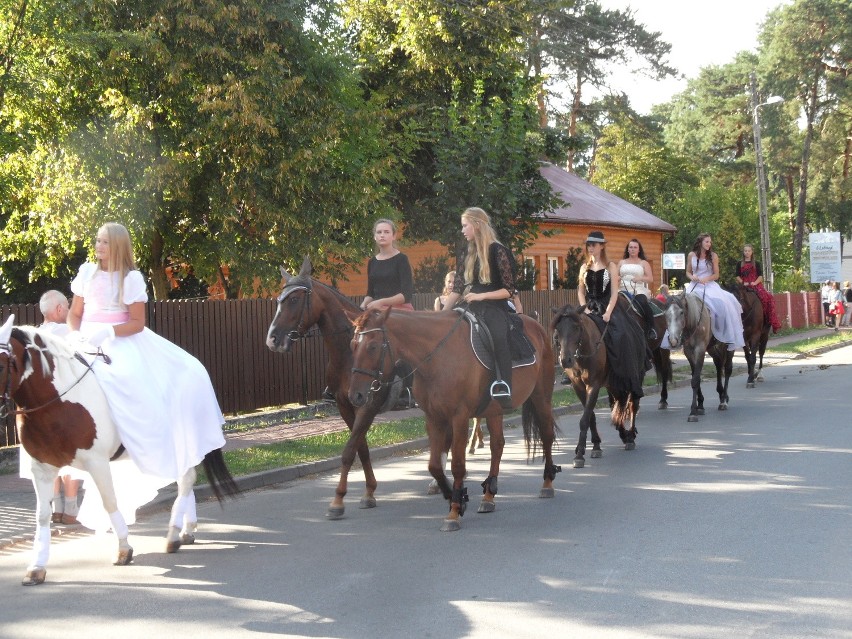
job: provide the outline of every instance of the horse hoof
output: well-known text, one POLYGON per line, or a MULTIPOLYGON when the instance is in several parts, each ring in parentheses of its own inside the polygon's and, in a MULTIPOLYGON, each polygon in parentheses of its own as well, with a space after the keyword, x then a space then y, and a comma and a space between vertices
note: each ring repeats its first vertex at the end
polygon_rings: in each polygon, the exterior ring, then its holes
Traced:
POLYGON ((668 406, 667 402, 661 401, 658 405, 658 410, 665 410, 669 407, 668 406))
POLYGON ((460 524, 458 520, 454 519, 445 519, 441 528, 441 532, 454 532, 460 530, 460 524))
POLYGON ((128 549, 119 551, 117 558, 113 565, 119 566, 120 565, 128 565, 131 563, 133 556, 133 549, 129 547, 128 549))
POLYGON ((39 585, 45 582, 46 574, 46 569, 42 567, 37 567, 28 570, 24 578, 21 582, 23 586, 28 586, 39 585))
POLYGON ((189 545, 194 544, 196 540, 195 535, 188 533, 182 533, 180 537, 180 543, 183 545, 189 545))
POLYGON ((688 422, 692 423, 693 422, 697 422, 699 421, 697 416, 695 415, 690 415, 688 418, 688 422))
POLYGON ((434 481, 430 483, 427 489, 427 495, 433 495, 440 494, 441 490, 437 482, 438 481, 434 481))
POLYGON ((551 487, 549 488, 542 488, 540 491, 539 498, 553 498, 555 495, 555 490, 551 487))
POLYGON ((182 545, 180 539, 172 541, 168 541, 166 547, 166 552, 170 554, 176 553, 182 545))
POLYGON ((468 454, 472 455, 475 454, 475 449, 476 448, 472 447, 468 450, 468 454))
POLYGON ((728 405, 725 403, 719 405, 718 410, 722 411, 726 411, 728 409, 728 405))
POLYGON ((697 415, 701 415, 701 416, 705 415, 705 410, 704 408, 701 408, 697 409, 697 415))
POLYGON ((590 454, 591 458, 601 458, 602 456, 602 450, 598 449, 593 449, 590 454))
POLYGON ((630 451, 635 450, 635 442, 629 442, 625 443, 624 448, 625 450, 630 451))
POLYGON ((495 512, 496 506, 494 502, 490 501, 483 500, 480 504, 478 508, 478 513, 490 513, 495 512))
POLYGON ((365 496, 360 499, 359 505, 359 509, 365 509, 376 508, 377 504, 375 497, 371 496, 365 496))
POLYGON ((752 389, 756 386, 754 382, 747 382, 747 386, 746 384, 747 389, 752 389))
POLYGON ((585 460, 582 458, 575 458, 573 461, 573 467, 576 468, 583 468, 585 464, 585 460))
POLYGON ((341 506, 339 507, 329 507, 326 515, 327 519, 332 520, 338 520, 344 518, 345 506, 341 506))

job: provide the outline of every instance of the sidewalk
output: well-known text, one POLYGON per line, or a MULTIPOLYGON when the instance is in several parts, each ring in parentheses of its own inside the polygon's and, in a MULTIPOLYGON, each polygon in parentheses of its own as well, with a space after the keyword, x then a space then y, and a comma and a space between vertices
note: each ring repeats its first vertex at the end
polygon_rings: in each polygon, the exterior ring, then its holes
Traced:
MULTIPOLYGON (((30 546, 24 543, 32 540, 36 501, 32 483, 13 474, 0 475, 0 550, 19 551, 30 546)), ((314 435, 345 430, 347 425, 331 405, 328 414, 238 432, 226 433, 226 450, 252 447, 314 435)), ((294 480, 309 475, 338 470, 340 463, 339 457, 273 470, 237 478, 240 489, 247 490, 294 480)), ((376 460, 402 452, 421 450, 428 444, 425 436, 418 440, 371 450, 371 457, 376 460)), ((170 507, 176 493, 172 486, 161 490, 157 498, 139 511, 141 515, 170 507)), ((770 346, 827 335, 832 329, 817 327, 810 331, 789 336, 770 338, 770 346)), ((414 408, 383 413, 377 416, 374 423, 393 421, 423 415, 421 410, 414 408)), ((80 526, 54 526, 52 528, 54 536, 88 531, 80 526)), ((764 366, 800 356, 784 353, 768 355, 764 358, 764 366)), ((255 416, 264 422, 285 421, 281 411, 255 416)), ((559 408, 554 411, 558 417, 577 410, 577 406, 559 408)), ((203 486, 195 490, 199 500, 209 497, 209 490, 203 486)), ((673 354, 676 368, 686 361, 681 353, 673 354)), ((519 423, 520 417, 514 416, 506 419, 507 426, 519 423)), ((843 327, 849 338, 843 345, 852 343, 852 329, 843 327)), ((738 353, 737 358, 743 363, 742 354, 738 353)))

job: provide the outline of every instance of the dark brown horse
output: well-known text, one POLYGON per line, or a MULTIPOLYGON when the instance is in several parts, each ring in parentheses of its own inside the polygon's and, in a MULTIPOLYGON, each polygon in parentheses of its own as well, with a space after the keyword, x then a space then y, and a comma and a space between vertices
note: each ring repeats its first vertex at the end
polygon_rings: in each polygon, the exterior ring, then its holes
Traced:
MULTIPOLYGON (((603 335, 594 321, 584 312, 585 308, 566 305, 559 309, 554 309, 551 329, 557 341, 557 356, 560 364, 568 375, 573 388, 584 408, 580 421, 580 435, 575 451, 574 468, 584 468, 587 433, 591 430, 593 448, 591 454, 592 459, 601 457, 601 440, 596 425, 595 409, 600 389, 606 387, 609 373, 607 353, 603 335)), ((610 399, 612 422, 627 450, 634 450, 637 431, 635 421, 641 399, 608 390, 610 399)))
POLYGON ((375 492, 377 484, 370 457, 366 434, 388 393, 386 388, 372 401, 356 410, 348 398, 349 380, 352 367, 352 354, 350 348, 353 327, 345 312, 360 313, 360 308, 337 290, 311 278, 312 268, 309 258, 305 258, 298 275, 294 277, 282 269, 285 285, 278 299, 277 310, 269 328, 266 343, 269 349, 278 352, 289 352, 294 343, 306 337, 313 326, 319 327, 329 359, 326 369, 326 379, 329 390, 334 394, 340 414, 350 430, 350 436, 342 452, 341 473, 335 495, 327 511, 327 518, 338 519, 345 515, 344 498, 347 492, 348 475, 357 453, 365 476, 366 490, 360 501, 360 508, 372 508, 376 506, 375 492))
MULTIPOLYGON (((426 428, 430 443, 429 471, 437 481, 443 495, 450 503, 450 510, 441 530, 457 531, 468 500, 467 491, 463 484, 469 419, 477 415, 487 417, 490 434, 491 465, 488 476, 482 484, 484 493, 479 513, 494 512, 497 479, 505 441, 503 430, 503 409, 486 395, 494 377, 492 372, 480 363, 471 346, 469 325, 458 312, 395 312, 387 311, 367 311, 356 319, 352 346, 354 361, 349 396, 355 407, 368 404, 374 394, 386 387, 396 360, 407 362, 413 368, 415 396, 426 417, 426 428), (451 449, 453 482, 451 486, 445 475, 441 456, 451 449)), ((512 376, 512 406, 523 405, 522 420, 528 451, 533 456, 541 443, 545 461, 544 480, 539 497, 554 497, 552 482, 560 468, 553 463, 551 451, 557 429, 551 408, 555 369, 550 342, 542 326, 530 317, 522 316, 524 331, 535 349, 536 359, 530 365, 514 368, 512 376)))
MULTIPOLYGON (((670 354, 670 350, 661 346, 666 329, 666 322, 664 313, 665 307, 654 300, 648 300, 651 307, 655 311, 653 326, 657 336, 654 340, 647 338, 648 346, 651 352, 655 373, 659 384, 661 385, 660 398, 658 409, 667 409, 668 385, 673 379, 673 371, 670 354), (663 312, 657 315, 656 307, 661 307, 663 312)), ((645 332, 644 318, 635 303, 628 299, 631 310, 629 314, 637 321, 645 332)))
POLYGON ((769 318, 765 316, 762 303, 757 293, 753 289, 737 284, 732 291, 742 306, 742 320, 744 332, 744 353, 748 368, 747 388, 755 388, 755 381, 762 381, 761 371, 763 358, 768 341, 771 325, 769 318))
POLYGON ((703 396, 700 386, 702 370, 706 352, 710 354, 716 367, 717 379, 717 390, 720 399, 719 410, 727 410, 729 398, 728 393, 728 386, 733 366, 733 351, 727 350, 727 344, 718 341, 712 334, 710 313, 702 298, 697 295, 688 293, 680 295, 673 296, 665 313, 669 340, 672 348, 677 348, 682 344, 685 355, 690 365, 693 396, 688 422, 698 422, 698 415, 704 415, 703 396))

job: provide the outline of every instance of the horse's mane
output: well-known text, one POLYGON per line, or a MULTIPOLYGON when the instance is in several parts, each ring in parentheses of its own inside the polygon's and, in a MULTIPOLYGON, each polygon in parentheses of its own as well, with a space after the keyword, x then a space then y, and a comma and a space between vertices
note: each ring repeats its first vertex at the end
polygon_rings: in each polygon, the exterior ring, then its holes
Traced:
POLYGON ((360 308, 351 299, 343 294, 336 288, 313 278, 310 278, 312 285, 318 285, 329 292, 343 304, 351 309, 360 308))
POLYGON ((582 307, 579 306, 575 307, 569 304, 558 309, 551 320, 550 330, 553 331, 556 329, 556 325, 562 317, 567 317, 575 321, 579 321, 582 307))

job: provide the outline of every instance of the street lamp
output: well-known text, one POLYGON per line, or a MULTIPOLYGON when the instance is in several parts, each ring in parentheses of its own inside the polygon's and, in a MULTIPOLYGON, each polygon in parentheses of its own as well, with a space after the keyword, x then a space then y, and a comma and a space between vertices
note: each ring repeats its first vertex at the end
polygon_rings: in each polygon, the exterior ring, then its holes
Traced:
POLYGON ((759 107, 781 102, 785 99, 780 96, 772 96, 762 103, 758 103, 756 78, 754 73, 750 73, 750 82, 753 117, 753 128, 756 159, 759 208, 761 251, 764 279, 770 292, 774 290, 774 278, 772 266, 768 217, 767 208, 766 181, 761 142, 761 133, 759 113, 759 107))

